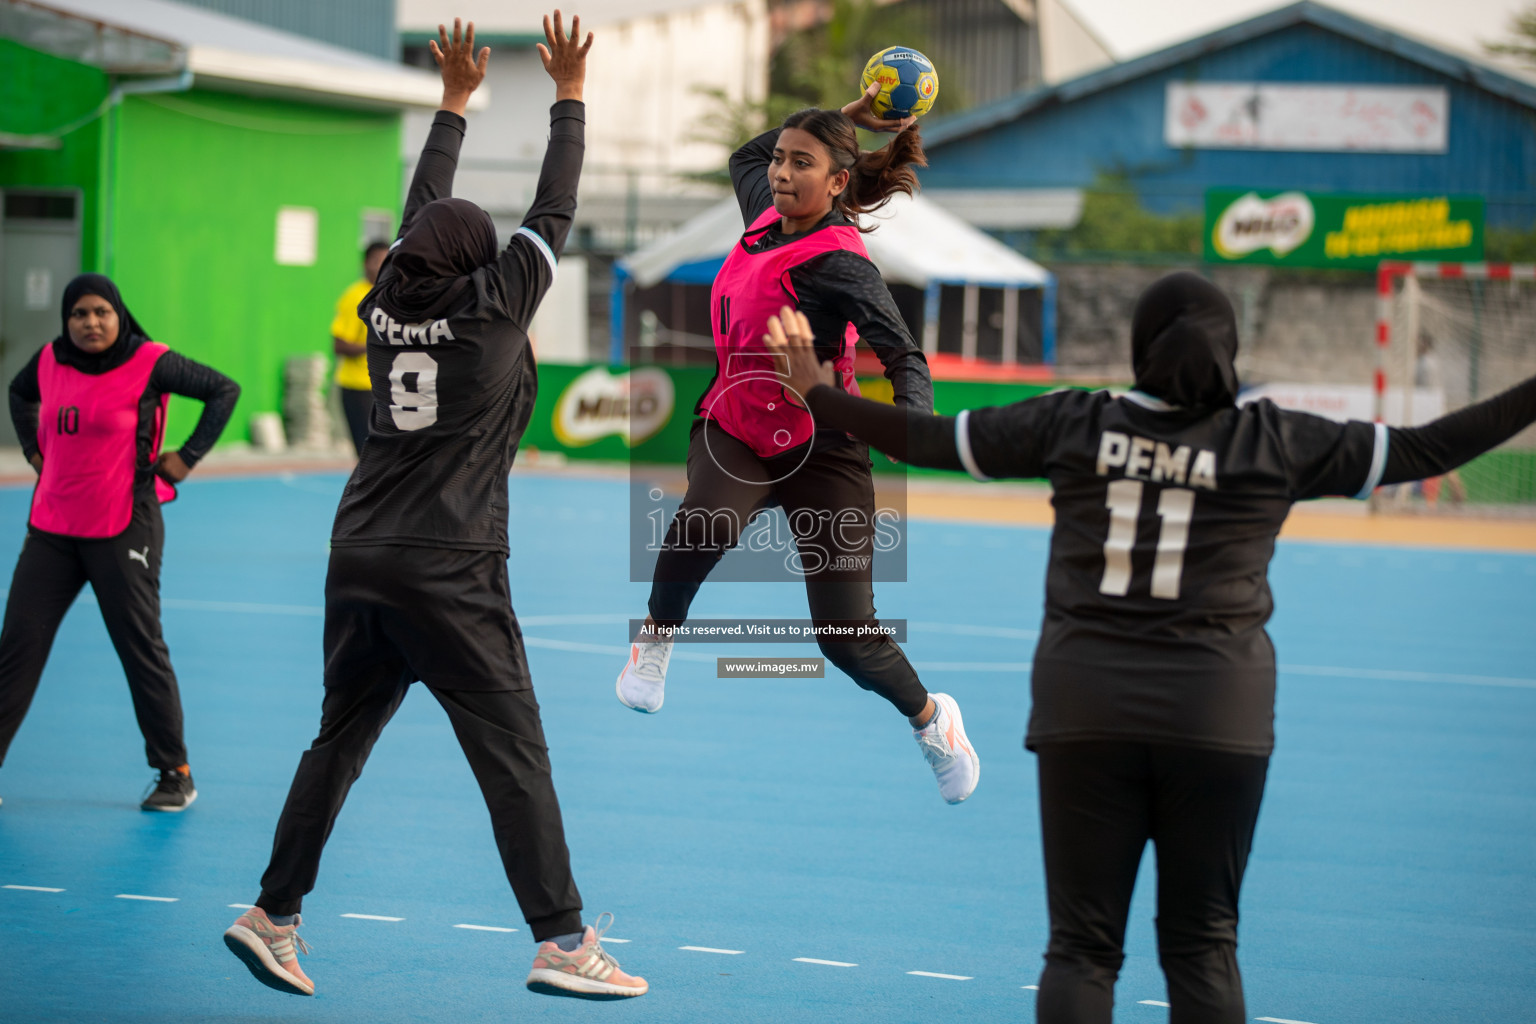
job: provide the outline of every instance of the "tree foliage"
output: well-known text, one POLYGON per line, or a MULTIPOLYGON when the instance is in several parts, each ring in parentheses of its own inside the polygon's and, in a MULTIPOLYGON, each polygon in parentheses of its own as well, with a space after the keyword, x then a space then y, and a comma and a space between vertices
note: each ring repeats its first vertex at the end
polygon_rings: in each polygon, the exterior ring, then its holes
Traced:
MULTIPOLYGON (((874 0, 833 0, 828 22, 791 35, 771 56, 767 99, 732 101, 722 88, 702 88, 698 91, 711 100, 710 109, 694 124, 690 139, 720 145, 727 154, 772 126, 779 124, 788 114, 807 107, 840 108, 857 97, 864 63, 877 51, 896 42, 923 50, 926 41, 922 12, 914 6, 881 4, 874 0)), ((860 134, 865 146, 884 144, 889 137, 860 134)), ((707 179, 726 180, 723 170, 703 175, 707 179)))
POLYGON ((1512 57, 1525 63, 1536 65, 1536 3, 1532 3, 1523 10, 1510 17, 1507 30, 1509 37, 1505 40, 1484 44, 1485 51, 1494 55, 1512 57))
POLYGON ((1143 253, 1198 255, 1202 250, 1203 214, 1199 212, 1163 216, 1146 209, 1126 176, 1114 174, 1101 174, 1084 194, 1084 203, 1080 220, 1073 228, 1040 231, 1036 237, 1034 251, 1040 258, 1143 253))

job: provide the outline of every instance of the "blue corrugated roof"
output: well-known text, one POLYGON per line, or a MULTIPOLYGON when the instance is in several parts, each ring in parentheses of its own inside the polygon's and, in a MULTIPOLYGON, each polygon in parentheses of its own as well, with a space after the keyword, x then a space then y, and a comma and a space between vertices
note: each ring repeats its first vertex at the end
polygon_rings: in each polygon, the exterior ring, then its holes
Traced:
POLYGON ((1124 63, 1116 64, 1052 86, 1030 88, 965 113, 949 117, 923 129, 924 147, 934 148, 1014 120, 1034 110, 1070 102, 1230 47, 1297 25, 1313 25, 1382 50, 1488 92, 1536 109, 1536 85, 1478 62, 1419 41, 1312 0, 1302 1, 1124 63))

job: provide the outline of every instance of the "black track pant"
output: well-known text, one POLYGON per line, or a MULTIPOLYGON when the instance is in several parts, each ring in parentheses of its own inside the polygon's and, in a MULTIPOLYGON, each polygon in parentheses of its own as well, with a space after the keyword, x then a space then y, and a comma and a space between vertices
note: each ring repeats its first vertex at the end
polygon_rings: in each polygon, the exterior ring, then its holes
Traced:
MULTIPOLYGON (((809 557, 804 578, 813 623, 877 624, 871 581, 874 534, 874 493, 867 444, 856 443, 812 453, 799 468, 770 466, 747 446, 708 420, 693 425, 687 459, 687 491, 658 556, 648 611, 659 627, 684 623, 696 591, 757 512, 776 503, 781 505, 804 559, 809 552, 862 554, 862 568, 837 567, 831 558, 809 557), (844 509, 854 511, 853 523, 837 518, 844 509)), ((881 695, 909 718, 926 707, 928 693, 897 643, 882 635, 866 640, 821 639, 821 652, 861 687, 881 695)))
POLYGON ((509 598, 505 554, 382 545, 333 548, 326 585, 325 686, 320 733, 301 759, 277 828, 272 855, 257 905, 274 914, 294 914, 314 886, 323 849, 350 788, 360 775, 374 744, 415 680, 422 680, 446 712, 484 795, 507 876, 535 940, 581 931, 581 900, 573 879, 539 713, 509 598))
POLYGON ((1039 1024, 1111 1024, 1114 984, 1124 958, 1123 943, 1133 888, 1146 842, 1154 843, 1157 863, 1157 930, 1160 960, 1167 982, 1171 1024, 1241 1024, 1245 1019, 1244 997, 1236 957, 1239 894, 1267 774, 1268 757, 1137 742, 1053 742, 1038 745, 1040 801, 1051 935, 1036 1003, 1039 1024))
POLYGON ((356 452, 360 456, 369 434, 369 424, 373 402, 372 390, 341 388, 340 392, 343 409, 356 452))
POLYGON ((159 583, 164 535, 163 519, 157 502, 136 502, 128 529, 114 538, 88 540, 29 530, 15 570, 0 633, 0 763, 3 759, 33 699, 59 625, 85 583, 90 582, 111 640, 123 666, 150 767, 173 770, 187 763, 179 689, 161 629, 159 583))

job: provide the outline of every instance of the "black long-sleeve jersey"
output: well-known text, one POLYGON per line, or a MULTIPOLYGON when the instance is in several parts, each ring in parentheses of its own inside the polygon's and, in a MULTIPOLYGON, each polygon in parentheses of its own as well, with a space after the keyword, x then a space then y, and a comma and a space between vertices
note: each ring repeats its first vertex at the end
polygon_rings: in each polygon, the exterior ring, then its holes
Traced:
MULTIPOLYGON (((800 311, 809 319, 815 339, 831 339, 823 358, 830 360, 836 356, 848 323, 853 323, 860 337, 878 356, 893 387, 894 403, 928 412, 933 410, 933 385, 924 354, 914 340, 877 268, 868 259, 843 249, 814 257, 788 271, 800 311)), ((768 169, 781 130, 774 129, 746 143, 730 158, 729 171, 744 223, 749 226, 774 204, 768 169)), ((804 235, 785 235, 775 226, 753 244, 753 252, 769 250, 804 235)), ((835 210, 809 231, 849 221, 835 210)))
POLYGON ((1274 650, 1264 629, 1274 607, 1266 573, 1278 532, 1294 501, 1326 496, 1367 497, 1376 486, 1442 473, 1495 446, 1536 421, 1536 378, 1504 393, 1424 426, 1400 429, 1359 422, 1342 423, 1279 408, 1267 400, 1215 412, 1178 410, 1136 392, 1118 399, 1105 392, 1064 391, 997 408, 979 409, 953 418, 916 415, 854 398, 824 386, 811 389, 806 401, 820 423, 851 433, 915 465, 966 469, 979 478, 1049 478, 1056 512, 1048 566, 1044 624, 1035 654, 1028 745, 1063 740, 1134 738, 1266 755, 1273 747, 1274 650))
MULTIPOLYGON (((177 452, 189 468, 195 466, 217 441, 233 413, 240 394, 240 385, 224 374, 173 351, 165 351, 155 363, 139 401, 136 449, 135 499, 153 496, 153 466, 150 459, 156 420, 155 408, 164 395, 185 396, 205 404, 194 430, 177 452)), ((40 349, 15 376, 9 386, 10 413, 24 456, 30 460, 38 451, 37 435, 39 410, 42 398, 39 380, 40 349)), ((65 353, 61 362, 78 367, 89 366, 65 353)), ((121 362, 102 362, 102 369, 114 368, 121 362)))
MULTIPOLYGON (((476 269, 461 305, 436 321, 402 324, 375 303, 358 311, 368 325, 367 358, 374 399, 369 438, 341 500, 333 530, 334 547, 395 543, 445 548, 507 552, 508 476, 516 446, 530 417, 536 392, 536 368, 528 342, 528 324, 551 283, 573 220, 584 151, 584 103, 567 99, 552 106, 550 137, 534 201, 520 227, 495 261, 476 269)), ((400 233, 403 237, 421 206, 450 194, 466 123, 462 116, 438 111, 408 192, 400 233)), ((397 272, 387 257, 378 277, 381 288, 397 272)))

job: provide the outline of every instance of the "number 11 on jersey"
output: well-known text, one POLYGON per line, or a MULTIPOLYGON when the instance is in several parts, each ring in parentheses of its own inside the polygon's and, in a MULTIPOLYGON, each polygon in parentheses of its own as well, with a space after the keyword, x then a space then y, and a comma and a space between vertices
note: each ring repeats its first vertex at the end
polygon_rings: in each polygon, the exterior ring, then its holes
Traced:
MULTIPOLYGON (((1143 482, 1122 478, 1109 484, 1105 503, 1110 513, 1110 528, 1103 546, 1105 565, 1099 591, 1110 596, 1125 597, 1129 590, 1132 569, 1131 554, 1135 542, 1144 489, 1143 482)), ((1151 583, 1151 597, 1175 601, 1179 596, 1184 554, 1186 549, 1195 496, 1192 490, 1170 487, 1161 490, 1156 510, 1161 522, 1151 583)))

